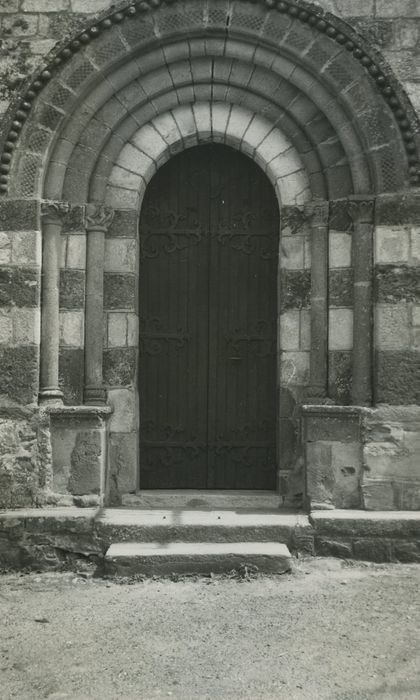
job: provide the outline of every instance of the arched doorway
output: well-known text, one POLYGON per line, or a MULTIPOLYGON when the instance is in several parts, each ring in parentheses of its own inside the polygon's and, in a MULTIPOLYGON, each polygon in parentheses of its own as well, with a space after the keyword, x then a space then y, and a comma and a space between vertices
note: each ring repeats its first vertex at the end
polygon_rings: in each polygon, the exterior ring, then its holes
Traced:
POLYGON ((279 239, 279 208, 273 188, 259 167, 249 158, 226 146, 212 144, 191 148, 172 158, 155 176, 146 191, 140 221, 139 313, 140 319, 139 385, 140 407, 140 488, 275 489, 277 465, 277 282, 279 239))

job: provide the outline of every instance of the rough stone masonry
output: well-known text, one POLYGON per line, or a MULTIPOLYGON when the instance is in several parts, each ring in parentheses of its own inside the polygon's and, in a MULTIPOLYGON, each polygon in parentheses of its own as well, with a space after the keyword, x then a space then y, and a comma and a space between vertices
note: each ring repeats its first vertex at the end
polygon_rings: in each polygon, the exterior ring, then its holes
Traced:
POLYGON ((420 173, 419 153, 420 67, 420 4, 414 0, 324 0, 311 4, 298 0, 193 0, 110 2, 102 0, 0 0, 0 161, 0 509, 48 505, 115 505, 141 485, 140 425, 138 372, 141 302, 138 298, 139 218, 144 194, 157 169, 187 147, 216 142, 238 149, 255 161, 272 183, 281 217, 278 304, 278 503, 315 509, 419 510, 420 506, 420 173))

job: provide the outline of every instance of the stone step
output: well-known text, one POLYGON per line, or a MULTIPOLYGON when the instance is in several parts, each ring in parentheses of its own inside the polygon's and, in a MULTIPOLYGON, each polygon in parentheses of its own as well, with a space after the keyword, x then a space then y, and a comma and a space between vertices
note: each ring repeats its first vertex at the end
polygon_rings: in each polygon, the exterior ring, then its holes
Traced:
POLYGON ((312 551, 313 539, 313 529, 306 514, 298 513, 285 513, 262 511, 205 510, 161 509, 120 509, 108 508, 103 511, 95 522, 95 529, 101 539, 109 543, 122 542, 214 542, 218 543, 247 542, 276 542, 286 544, 292 549, 298 549, 304 551, 312 551))
POLYGON ((129 508, 150 509, 156 508, 163 509, 209 509, 222 509, 226 508, 230 510, 242 508, 249 508, 255 510, 275 510, 281 508, 281 498, 277 492, 264 490, 255 491, 251 490, 181 490, 150 490, 140 491, 135 494, 126 494, 122 496, 122 505, 129 508))
POLYGON ((157 542, 143 543, 129 542, 111 544, 105 556, 104 573, 108 575, 130 576, 135 574, 154 575, 162 575, 174 573, 183 574, 197 574, 224 573, 245 566, 256 566, 260 572, 281 574, 291 570, 292 560, 288 547, 277 542, 235 542, 231 543, 221 542, 214 543, 204 542, 173 542, 164 544, 157 542))

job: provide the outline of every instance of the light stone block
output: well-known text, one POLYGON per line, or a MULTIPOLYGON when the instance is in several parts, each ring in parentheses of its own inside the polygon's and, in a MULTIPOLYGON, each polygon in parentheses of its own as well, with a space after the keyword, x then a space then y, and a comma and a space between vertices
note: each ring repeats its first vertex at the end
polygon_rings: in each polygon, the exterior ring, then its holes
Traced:
POLYGON ((60 311, 60 344, 64 346, 75 347, 84 347, 84 315, 82 311, 60 311))
POLYGON ((311 319, 310 310, 300 310, 300 349, 302 350, 309 351, 311 348, 311 319))
POLYGON ((0 264, 7 264, 11 263, 12 257, 12 251, 11 234, 4 232, 0 232, 0 264))
POLYGON ((84 270, 86 266, 86 237, 83 233, 78 235, 68 235, 67 240, 66 263, 67 268, 84 270))
POLYGON ((31 265, 35 265, 39 266, 41 263, 41 233, 36 231, 24 231, 22 232, 13 232, 11 237, 12 251, 12 264, 31 265))
MULTIPOLYGON (((230 138, 226 138, 226 142, 233 141, 239 142, 243 139, 249 143, 248 134, 249 128, 254 118, 254 114, 236 105, 235 104, 232 108, 226 130, 226 135, 230 138)), ((254 148, 256 144, 252 144, 254 148)))
POLYGON ((227 126, 229 119, 231 109, 229 105, 218 103, 213 106, 212 111, 212 127, 213 135, 224 135, 226 131, 227 126))
POLYGON ((143 193, 142 191, 138 192, 108 185, 106 193, 106 205, 115 209, 129 209, 138 210, 143 193))
POLYGON ((312 258, 311 243, 310 235, 306 235, 304 245, 304 269, 310 269, 311 267, 312 258))
POLYGON ((304 269, 304 250, 305 242, 303 237, 295 235, 296 236, 283 236, 281 239, 281 244, 280 253, 281 259, 280 263, 282 268, 300 270, 304 269))
POLYGON ((104 268, 106 272, 135 272, 137 261, 137 241, 131 238, 111 238, 106 240, 105 245, 105 253, 104 268))
POLYGON ((127 344, 127 313, 113 312, 108 314, 108 327, 107 331, 108 347, 125 347, 127 344))
POLYGON ((109 180, 110 184, 125 188, 134 190, 138 190, 141 186, 142 180, 142 176, 137 173, 134 173, 121 167, 117 165, 114 165, 111 172, 109 180))
POLYGON ((252 145, 256 148, 260 145, 272 130, 273 127, 271 122, 261 117, 259 117, 252 120, 246 133, 246 141, 252 145))
POLYGON ((38 345, 40 342, 40 308, 15 308, 13 311, 13 342, 16 344, 20 344, 24 345, 29 344, 33 344, 38 345))
POLYGON ((85 0, 71 0, 71 8, 73 12, 82 13, 94 13, 109 8, 113 1, 114 0, 89 0, 88 4, 85 0))
POLYGON ((191 137, 196 138, 196 126, 194 116, 190 105, 184 105, 174 110, 173 115, 182 138, 188 142, 191 137))
POLYGON ((420 350, 420 328, 416 328, 412 329, 412 348, 416 350, 420 350))
POLYGON ((353 311, 349 309, 339 308, 329 310, 329 327, 328 331, 329 339, 329 350, 350 350, 353 346, 353 311))
POLYGON ((165 141, 159 133, 150 125, 146 123, 132 138, 132 143, 140 150, 151 158, 156 161, 166 149, 167 145, 165 141))
POLYGON ((282 205, 300 206, 310 199, 310 189, 308 185, 308 179, 305 171, 303 169, 296 172, 291 173, 284 177, 280 178, 276 181, 276 191, 282 205))
POLYGON ((133 313, 127 313, 127 345, 130 347, 136 347, 139 342, 139 323, 138 316, 133 313))
POLYGON ((409 308, 407 304, 403 303, 397 304, 377 304, 375 311, 375 344, 377 349, 382 350, 402 350, 409 349, 410 345, 409 308))
POLYGON ((412 325, 415 326, 420 326, 420 305, 414 305, 412 308, 412 325))
POLYGON ((416 0, 400 0, 396 2, 392 0, 376 0, 376 17, 420 17, 420 3, 416 0))
POLYGON ((168 144, 172 144, 175 142, 180 140, 181 138, 180 132, 176 121, 174 117, 171 113, 165 113, 153 119, 152 123, 154 127, 159 133, 166 142, 168 144))
POLYGON ((413 227, 410 233, 411 255, 411 261, 410 259, 411 264, 420 266, 420 227, 413 227))
POLYGON ((409 245, 408 230, 403 228, 399 228, 384 226, 378 226, 375 231, 375 262, 379 264, 396 263, 400 262, 404 263, 408 261, 409 257, 409 245))
POLYGON ((22 12, 57 12, 70 9, 70 4, 69 0, 23 0, 21 8, 22 12))
POLYGON ((281 358, 281 377, 280 382, 282 386, 294 385, 301 386, 307 385, 309 381, 309 352, 291 352, 287 351, 282 353, 281 358))
POLYGON ((294 350, 299 350, 300 342, 300 312, 297 310, 290 310, 280 315, 280 346, 281 350, 289 351, 294 350))
POLYGON ((192 105, 192 107, 196 124, 197 130, 199 133, 200 137, 209 137, 211 134, 211 116, 210 105, 207 103, 201 103, 199 102, 192 105))
POLYGON ((351 235, 347 233, 337 232, 331 231, 329 237, 329 262, 330 268, 341 268, 350 267, 352 262, 351 258, 352 252, 351 248, 352 246, 351 235))
POLYGON ((108 400, 113 409, 113 412, 110 418, 109 425, 110 432, 117 432, 128 433, 136 429, 136 394, 134 389, 127 389, 110 389, 108 393, 108 400))
POLYGON ((8 345, 12 344, 13 340, 13 320, 11 310, 3 308, 4 309, 0 309, 0 345, 8 345))
POLYGON ((286 177, 295 172, 302 170, 302 162, 298 154, 294 148, 288 148, 288 149, 272 158, 269 161, 267 172, 273 181, 286 177))
POLYGON ((125 169, 137 174, 142 175, 147 172, 153 167, 154 163, 152 158, 142 153, 128 142, 122 149, 118 157, 117 164, 125 169))

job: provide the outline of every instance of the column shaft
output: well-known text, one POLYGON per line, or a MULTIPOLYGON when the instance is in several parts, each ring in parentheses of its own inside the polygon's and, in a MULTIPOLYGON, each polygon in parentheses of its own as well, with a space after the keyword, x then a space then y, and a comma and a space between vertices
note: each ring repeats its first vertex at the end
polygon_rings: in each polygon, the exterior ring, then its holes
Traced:
POLYGON ((352 393, 352 402, 356 405, 372 405, 373 341, 373 292, 372 288, 373 244, 374 198, 367 196, 356 196, 349 201, 349 213, 354 222, 353 245, 352 251, 354 274, 354 307, 353 340, 352 393))
POLYGON ((100 205, 87 205, 86 210, 87 250, 86 285, 85 330, 85 378, 84 403, 89 405, 106 404, 106 391, 103 385, 103 327, 104 267, 105 233, 113 218, 113 211, 100 205))
POLYGON ((328 220, 329 206, 328 202, 320 200, 309 203, 306 210, 311 227, 311 337, 310 364, 310 385, 307 393, 310 400, 321 400, 327 397, 328 381, 328 251, 329 247, 328 234, 328 220))
POLYGON ((59 387, 59 295, 61 234, 63 218, 69 210, 69 204, 52 202, 43 204, 41 209, 43 224, 42 230, 43 240, 42 282, 41 321, 40 385, 39 402, 56 402, 61 403, 63 395, 59 387))

